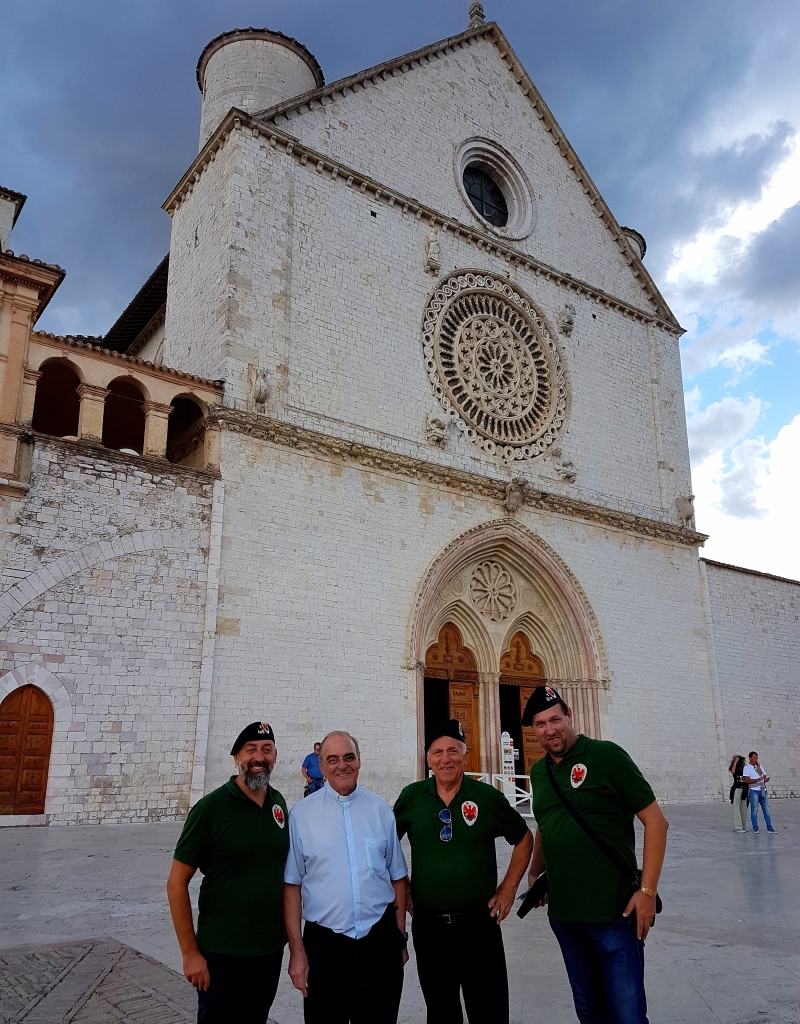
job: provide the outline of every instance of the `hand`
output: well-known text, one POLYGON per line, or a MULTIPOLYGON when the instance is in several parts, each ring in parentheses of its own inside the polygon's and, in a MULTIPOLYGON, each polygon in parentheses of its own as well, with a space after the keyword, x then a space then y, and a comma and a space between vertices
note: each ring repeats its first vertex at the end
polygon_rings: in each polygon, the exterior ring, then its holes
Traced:
POLYGON ((495 918, 498 924, 502 922, 508 915, 513 906, 516 893, 508 886, 501 884, 497 889, 495 893, 488 903, 492 917, 495 918))
POLYGON ((636 922, 637 938, 642 940, 646 939, 648 933, 655 920, 656 906, 655 897, 650 896, 638 889, 629 902, 622 916, 628 918, 634 910, 636 914, 636 922))
POLYGON ((290 956, 288 968, 288 973, 294 987, 306 998, 308 994, 308 978, 309 968, 308 959, 304 949, 304 947, 290 952, 290 956))
POLYGON ((411 895, 410 886, 408 886, 406 894, 406 909, 407 913, 413 917, 414 910, 413 903, 411 895))
POLYGON ((191 985, 201 991, 207 991, 210 987, 210 974, 208 970, 207 962, 199 950, 193 950, 187 953, 184 953, 182 958, 184 975, 191 985))

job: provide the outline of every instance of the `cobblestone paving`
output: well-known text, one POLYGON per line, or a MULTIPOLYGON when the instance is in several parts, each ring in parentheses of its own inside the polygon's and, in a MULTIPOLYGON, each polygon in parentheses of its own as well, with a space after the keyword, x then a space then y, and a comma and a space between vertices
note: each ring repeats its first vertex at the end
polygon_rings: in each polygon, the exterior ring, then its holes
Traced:
POLYGON ((196 996, 179 975, 132 948, 115 941, 109 939, 72 943, 60 946, 13 949, 0 953, 0 1024, 127 1024, 189 1024, 196 1019, 196 996))

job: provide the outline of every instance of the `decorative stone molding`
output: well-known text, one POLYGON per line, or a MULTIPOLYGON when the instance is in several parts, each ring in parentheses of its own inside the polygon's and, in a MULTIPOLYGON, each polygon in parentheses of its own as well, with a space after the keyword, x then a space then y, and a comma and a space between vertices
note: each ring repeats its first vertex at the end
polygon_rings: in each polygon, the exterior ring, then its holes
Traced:
MULTIPOLYGON (((501 503, 505 503, 508 480, 438 465, 416 457, 396 453, 327 435, 265 417, 251 415, 239 410, 216 406, 202 422, 206 425, 219 424, 222 429, 323 458, 346 459, 372 472, 383 472, 415 482, 429 483, 459 493, 494 499, 501 503)), ((526 507, 543 512, 563 515, 605 528, 692 548, 701 545, 709 538, 705 535, 679 526, 528 487, 523 502, 526 507)))
POLYGON ((694 495, 680 496, 675 499, 675 505, 679 521, 685 529, 695 530, 695 512, 693 503, 695 499, 694 495))
MULTIPOLYGON (((495 254, 512 265, 532 272, 580 297, 584 296, 609 309, 643 323, 654 323, 678 339, 685 331, 673 316, 642 264, 633 271, 653 308, 642 309, 587 282, 540 261, 480 227, 466 224, 418 201, 330 156, 306 146, 272 122, 265 123, 237 109, 226 117, 163 205, 163 209, 173 216, 234 133, 242 131, 263 138, 266 152, 280 150, 300 164, 313 166, 317 172, 363 195, 373 204, 378 203, 400 215, 412 215, 417 220, 425 219, 433 228, 439 227, 488 255, 495 254)), ((608 227, 614 219, 598 196, 590 199, 608 227)), ((620 233, 618 244, 631 261, 633 257, 626 238, 620 233)), ((587 185, 583 191, 591 192, 587 185)))
POLYGON ((258 412, 264 412, 269 396, 270 390, 269 374, 264 368, 258 368, 255 373, 252 388, 252 400, 258 412))
POLYGON ((485 23, 485 17, 483 5, 478 0, 474 0, 469 9, 469 22, 468 27, 472 29, 480 27, 485 23))
POLYGON ((471 575, 469 592, 471 601, 484 617, 492 621, 501 621, 507 618, 514 610, 517 600, 517 588, 511 573, 499 563, 495 561, 485 561, 476 566, 471 575))
POLYGON ((446 418, 435 414, 428 414, 425 425, 426 433, 426 437, 429 444, 443 449, 446 447, 448 435, 448 422, 446 418))
POLYGON ((503 503, 507 513, 512 516, 521 508, 524 502, 528 485, 527 481, 518 477, 506 485, 505 492, 505 497, 503 503))
POLYGON ((454 170, 456 184, 468 211, 488 232, 506 239, 520 240, 529 236, 535 228, 536 206, 534 190, 521 164, 505 149, 497 143, 485 138, 474 137, 465 140, 457 148, 454 159, 454 170), (463 181, 466 169, 474 165, 487 172, 501 190, 508 209, 508 221, 504 227, 494 226, 482 217, 468 196, 463 181))
POLYGON ((562 356, 541 314, 531 302, 505 280, 478 271, 462 270, 440 282, 428 300, 424 314, 422 340, 425 367, 436 397, 461 433, 476 446, 509 462, 535 459, 548 451, 558 438, 569 411, 569 391, 562 356))
POLYGON ((574 306, 570 303, 566 303, 558 315, 557 322, 560 333, 566 337, 571 338, 575 322, 576 311, 574 306))

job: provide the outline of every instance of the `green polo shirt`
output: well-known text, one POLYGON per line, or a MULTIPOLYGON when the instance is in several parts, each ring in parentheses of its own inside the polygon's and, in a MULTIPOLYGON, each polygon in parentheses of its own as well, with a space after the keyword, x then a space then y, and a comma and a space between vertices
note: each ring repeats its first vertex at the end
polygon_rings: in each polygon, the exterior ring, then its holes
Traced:
POLYGON ((204 877, 200 888, 197 942, 201 951, 243 956, 263 956, 279 952, 287 942, 282 913, 283 873, 289 847, 288 813, 284 797, 270 785, 262 808, 242 792, 233 777, 226 784, 205 796, 191 809, 174 853, 175 860, 200 870, 204 877))
MULTIPOLYGON (((546 757, 533 764, 530 773, 534 812, 541 834, 548 879, 548 914, 556 921, 606 923, 620 918, 634 890, 630 878, 625 878, 568 813, 553 790, 546 771, 546 757)), ((553 762, 555 780, 573 805, 590 825, 636 869, 633 819, 636 814, 654 802, 656 796, 636 765, 622 748, 611 742, 591 739, 581 734, 566 757, 557 765, 553 762)))
POLYGON ((529 830, 525 821, 500 792, 491 786, 474 780, 465 775, 460 788, 449 804, 452 823, 452 839, 446 843, 439 837, 444 825, 438 814, 446 806, 436 792, 435 778, 411 784, 402 791, 394 807, 399 837, 408 834, 412 853, 411 892, 415 911, 434 913, 457 913, 474 909, 489 902, 497 887, 498 880, 495 839, 501 836, 515 846, 529 830))

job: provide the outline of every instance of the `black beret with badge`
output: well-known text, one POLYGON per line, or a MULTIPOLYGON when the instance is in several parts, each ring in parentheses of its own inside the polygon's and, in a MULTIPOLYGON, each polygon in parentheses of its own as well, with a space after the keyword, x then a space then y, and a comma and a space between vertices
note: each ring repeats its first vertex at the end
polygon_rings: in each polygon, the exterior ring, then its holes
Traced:
POLYGON ((527 702, 522 718, 522 723, 523 727, 530 727, 534 717, 538 714, 560 703, 564 703, 558 692, 548 686, 539 686, 533 692, 527 702))
POLYGON ((231 755, 235 756, 238 752, 246 743, 251 742, 269 740, 275 743, 275 737, 272 729, 268 722, 254 722, 244 728, 235 741, 231 750, 231 755))
POLYGON ((442 723, 431 731, 426 740, 425 747, 426 753, 434 741, 442 737, 447 737, 455 739, 465 743, 465 735, 462 726, 458 720, 452 719, 442 723))

